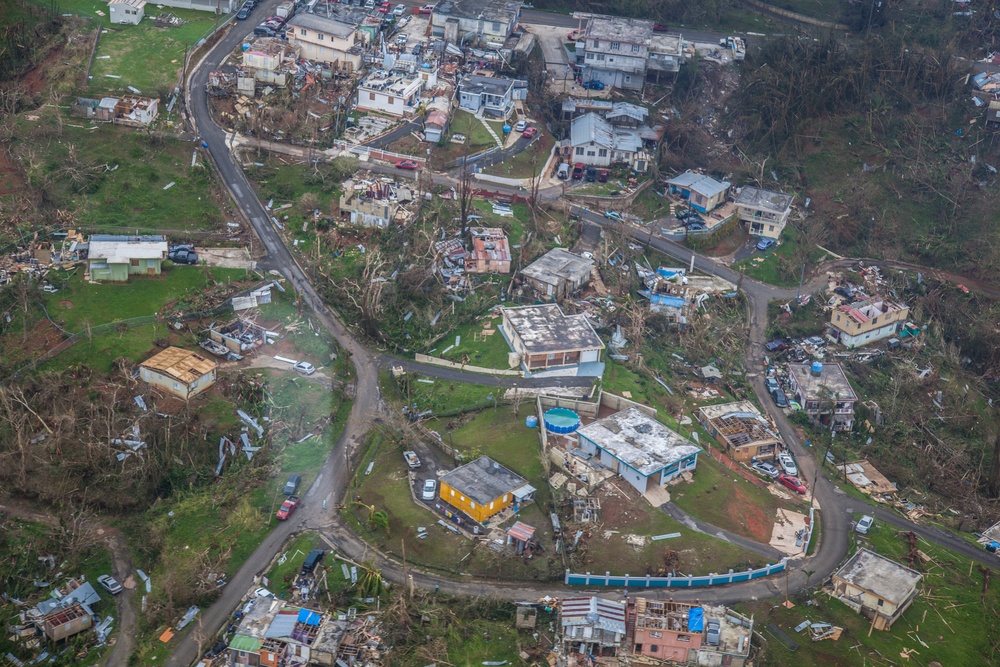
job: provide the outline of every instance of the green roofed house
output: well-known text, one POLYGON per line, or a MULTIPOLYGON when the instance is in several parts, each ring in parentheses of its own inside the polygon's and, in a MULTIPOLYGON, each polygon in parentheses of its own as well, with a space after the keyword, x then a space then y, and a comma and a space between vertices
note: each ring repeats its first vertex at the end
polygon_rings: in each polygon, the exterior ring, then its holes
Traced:
POLYGON ((89 240, 88 249, 88 271, 91 279, 97 281, 127 282, 130 275, 159 275, 168 251, 168 244, 164 236, 92 235, 89 240))

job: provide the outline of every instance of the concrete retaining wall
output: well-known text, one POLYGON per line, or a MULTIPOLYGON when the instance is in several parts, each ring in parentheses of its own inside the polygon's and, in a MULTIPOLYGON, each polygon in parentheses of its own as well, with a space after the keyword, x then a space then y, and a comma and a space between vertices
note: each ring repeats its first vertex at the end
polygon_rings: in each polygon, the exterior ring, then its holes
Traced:
POLYGON ((507 370, 486 368, 452 362, 447 360, 418 353, 415 356, 415 360, 420 363, 435 365, 468 371, 493 375, 512 376, 523 377, 523 372, 516 370, 507 370))

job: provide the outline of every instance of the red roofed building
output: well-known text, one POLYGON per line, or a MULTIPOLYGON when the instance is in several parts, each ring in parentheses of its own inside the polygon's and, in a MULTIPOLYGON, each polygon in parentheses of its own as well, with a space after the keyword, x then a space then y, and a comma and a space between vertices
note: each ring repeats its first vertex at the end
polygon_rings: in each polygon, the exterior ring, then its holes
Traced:
POLYGON ((472 251, 465 257, 464 266, 466 273, 492 273, 505 274, 510 272, 511 255, 507 237, 500 228, 479 228, 475 227, 469 229, 472 251))

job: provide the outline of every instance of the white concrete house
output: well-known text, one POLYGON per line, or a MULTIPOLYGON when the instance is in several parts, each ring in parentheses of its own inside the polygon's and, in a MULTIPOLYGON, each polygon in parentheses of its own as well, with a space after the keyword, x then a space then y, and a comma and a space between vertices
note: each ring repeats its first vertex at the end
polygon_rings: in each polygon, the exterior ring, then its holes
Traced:
POLYGON ((110 0, 109 5, 109 18, 111 23, 118 24, 136 25, 141 21, 144 16, 144 8, 147 3, 143 0, 110 0))

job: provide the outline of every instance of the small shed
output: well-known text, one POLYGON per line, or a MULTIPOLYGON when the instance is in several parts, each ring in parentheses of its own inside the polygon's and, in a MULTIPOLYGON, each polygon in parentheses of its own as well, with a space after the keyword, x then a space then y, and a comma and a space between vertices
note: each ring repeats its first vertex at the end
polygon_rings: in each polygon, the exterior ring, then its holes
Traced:
POLYGON ((119 24, 136 25, 141 21, 144 16, 144 8, 146 4, 146 0, 110 0, 109 5, 110 22, 114 24, 119 24))
POLYGON ((1000 101, 994 100, 988 104, 986 115, 986 126, 993 129, 1000 127, 1000 101))
POLYGON ((515 545, 517 553, 520 555, 533 539, 536 528, 517 520, 506 532, 508 545, 515 545))

